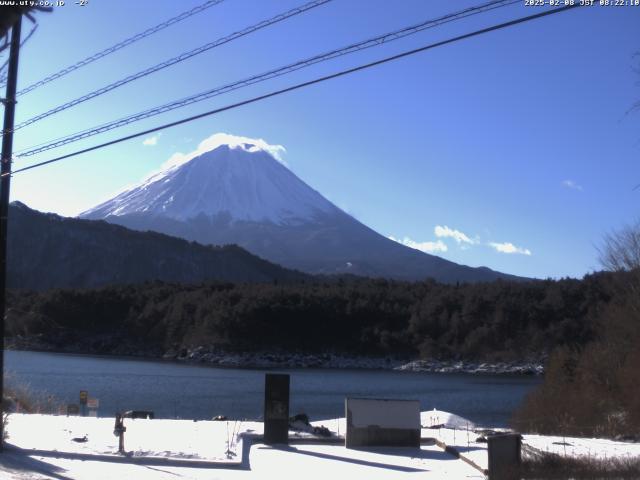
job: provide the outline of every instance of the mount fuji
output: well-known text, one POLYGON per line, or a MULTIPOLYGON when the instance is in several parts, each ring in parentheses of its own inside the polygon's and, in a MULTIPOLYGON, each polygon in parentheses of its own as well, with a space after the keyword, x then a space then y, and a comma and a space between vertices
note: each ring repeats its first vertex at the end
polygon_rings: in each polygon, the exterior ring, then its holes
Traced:
POLYGON ((178 163, 168 167, 134 187, 81 214, 84 219, 100 219, 132 229, 143 231, 150 230, 205 244, 236 244, 269 261, 314 274, 349 274, 410 280, 434 279, 445 282, 468 281, 488 281, 500 278, 518 278, 491 270, 485 267, 475 268, 460 265, 400 244, 379 234, 341 210, 291 172, 262 141, 238 141, 214 144, 211 149, 201 148, 178 163))

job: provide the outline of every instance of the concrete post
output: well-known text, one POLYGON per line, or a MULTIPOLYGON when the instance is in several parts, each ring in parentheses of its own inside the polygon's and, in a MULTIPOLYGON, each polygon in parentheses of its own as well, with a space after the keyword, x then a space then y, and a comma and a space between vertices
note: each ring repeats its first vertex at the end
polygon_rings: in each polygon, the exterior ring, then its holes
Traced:
POLYGON ((502 434, 491 435, 487 437, 488 445, 488 467, 490 480, 510 480, 516 477, 521 461, 521 435, 516 433, 506 433, 502 434))
POLYGON ((265 381, 264 427, 264 440, 265 444, 288 444, 290 376, 286 374, 265 374, 265 381))

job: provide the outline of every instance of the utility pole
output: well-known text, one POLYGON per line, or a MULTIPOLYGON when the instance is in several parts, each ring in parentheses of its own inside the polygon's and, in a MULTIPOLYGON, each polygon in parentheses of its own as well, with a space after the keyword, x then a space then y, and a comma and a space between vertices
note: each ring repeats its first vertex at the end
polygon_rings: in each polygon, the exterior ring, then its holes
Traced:
POLYGON ((0 452, 3 452, 4 440, 4 379, 4 353, 5 331, 6 299, 7 255, 7 226, 10 189, 14 118, 15 114, 16 94, 22 16, 19 16, 12 28, 6 92, 4 102, 4 119, 0 173, 0 303, 0 452))

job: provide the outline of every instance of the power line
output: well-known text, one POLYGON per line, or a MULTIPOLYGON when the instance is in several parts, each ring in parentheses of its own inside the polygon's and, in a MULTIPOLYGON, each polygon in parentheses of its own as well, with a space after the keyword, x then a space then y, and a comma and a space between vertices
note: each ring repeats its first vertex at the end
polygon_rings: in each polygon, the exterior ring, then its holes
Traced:
POLYGON ((228 84, 125 117, 88 129, 22 150, 17 156, 21 157, 30 156, 102 133, 160 114, 258 83, 290 73, 309 66, 386 43, 447 23, 495 9, 500 8, 516 3, 520 3, 520 0, 494 0, 487 3, 443 16, 438 18, 429 20, 344 47, 327 52, 235 82, 228 84))
POLYGON ((207 9, 223 2, 225 0, 208 0, 202 4, 182 13, 146 30, 88 57, 53 74, 23 89, 17 93, 18 96, 23 95, 52 81, 62 77, 82 67, 132 44, 138 41, 162 30, 172 25, 182 21, 207 9))
POLYGON ((20 123, 13 130, 17 130, 57 113, 109 92, 115 89, 156 72, 184 61, 195 56, 267 27, 285 20, 289 18, 330 2, 331 0, 315 0, 248 27, 244 29, 201 46, 143 70, 86 94, 71 101, 65 103, 20 123))
POLYGON ((11 175, 26 171, 109 146, 152 133, 240 107, 329 80, 367 69, 442 46, 505 28, 569 10, 581 6, 580 4, 573 4, 523 17, 444 40, 365 64, 301 83, 219 108, 143 131, 116 139, 97 145, 21 168, 0 176, 11 175))

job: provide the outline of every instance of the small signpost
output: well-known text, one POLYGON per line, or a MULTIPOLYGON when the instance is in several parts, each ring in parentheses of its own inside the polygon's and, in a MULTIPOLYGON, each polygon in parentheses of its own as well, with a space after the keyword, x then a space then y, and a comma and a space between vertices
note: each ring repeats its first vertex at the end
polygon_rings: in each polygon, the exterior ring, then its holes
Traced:
POLYGON ((79 394, 79 402, 82 413, 82 416, 86 416, 87 412, 86 413, 88 396, 88 391, 84 390, 81 390, 79 394))
POLYGON ((99 399, 95 398, 88 398, 87 401, 88 415, 92 417, 97 417, 97 410, 99 406, 99 399))

